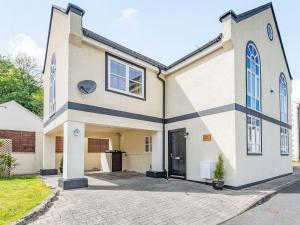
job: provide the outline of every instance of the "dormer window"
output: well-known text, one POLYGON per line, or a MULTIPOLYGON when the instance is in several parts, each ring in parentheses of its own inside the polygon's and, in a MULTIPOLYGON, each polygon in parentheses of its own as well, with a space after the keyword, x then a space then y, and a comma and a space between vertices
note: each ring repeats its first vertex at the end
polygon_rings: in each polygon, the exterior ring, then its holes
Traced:
POLYGON ((51 59, 50 74, 50 83, 49 88, 50 86, 49 99, 49 113, 51 117, 56 111, 56 58, 54 52, 51 59))
POLYGON ((133 64, 113 56, 107 54, 107 76, 106 80, 107 84, 107 89, 111 91, 143 99, 145 99, 145 69, 133 64))

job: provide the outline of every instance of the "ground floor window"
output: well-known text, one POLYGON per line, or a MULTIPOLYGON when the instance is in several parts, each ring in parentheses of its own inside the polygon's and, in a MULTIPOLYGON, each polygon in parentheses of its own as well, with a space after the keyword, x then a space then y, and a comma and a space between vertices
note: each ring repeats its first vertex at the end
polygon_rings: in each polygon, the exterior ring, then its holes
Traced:
POLYGON ((253 116, 247 115, 247 150, 248 154, 261 154, 261 119, 253 116))
POLYGON ((151 136, 147 136, 146 138, 145 136, 145 152, 152 152, 152 137, 151 136))
POLYGON ((289 154, 288 138, 288 129, 283 127, 281 127, 280 130, 280 146, 281 154, 289 154))

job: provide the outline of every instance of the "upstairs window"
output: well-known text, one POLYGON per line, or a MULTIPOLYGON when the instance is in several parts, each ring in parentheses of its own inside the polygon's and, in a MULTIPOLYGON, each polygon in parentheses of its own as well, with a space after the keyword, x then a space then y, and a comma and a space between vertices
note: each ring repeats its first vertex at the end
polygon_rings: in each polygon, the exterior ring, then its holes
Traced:
POLYGON ((135 97, 145 99, 145 71, 144 69, 132 64, 116 58, 108 54, 107 67, 108 71, 107 78, 107 84, 108 90, 114 91, 119 93, 124 94, 135 97))
POLYGON ((246 99, 247 107, 254 110, 259 111, 261 110, 261 100, 260 102, 261 94, 260 92, 261 88, 261 71, 260 58, 257 50, 254 44, 254 43, 251 42, 247 44, 246 53, 246 59, 247 81, 247 97, 246 99))
POLYGON ((279 81, 280 95, 280 120, 283 122, 287 123, 288 113, 288 107, 287 90, 287 85, 286 80, 284 74, 281 74, 280 77, 279 81))
MULTIPOLYGON (((281 122, 287 123, 288 121, 288 106, 287 83, 285 77, 283 73, 281 73, 279 80, 279 85, 280 105, 280 118, 281 122)), ((281 127, 280 130, 280 150, 282 155, 286 155, 289 154, 289 140, 288 129, 285 127, 281 127)))
POLYGON ((50 85, 49 103, 49 113, 51 117, 56 111, 56 58, 54 52, 51 59, 50 74, 50 85))

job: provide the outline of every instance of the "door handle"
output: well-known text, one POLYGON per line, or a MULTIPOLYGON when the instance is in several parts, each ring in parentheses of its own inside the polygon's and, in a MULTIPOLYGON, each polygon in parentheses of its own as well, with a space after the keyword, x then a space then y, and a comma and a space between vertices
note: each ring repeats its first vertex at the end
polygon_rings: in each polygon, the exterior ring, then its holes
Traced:
POLYGON ((182 159, 179 157, 174 157, 174 159, 178 160, 182 159))

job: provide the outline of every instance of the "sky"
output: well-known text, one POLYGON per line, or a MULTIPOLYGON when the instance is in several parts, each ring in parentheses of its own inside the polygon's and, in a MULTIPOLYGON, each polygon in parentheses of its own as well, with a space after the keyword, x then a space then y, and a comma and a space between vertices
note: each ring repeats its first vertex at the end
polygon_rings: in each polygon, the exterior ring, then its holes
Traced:
MULTIPOLYGON (((86 10, 83 19, 83 26, 105 37, 156 60, 168 65, 188 53, 216 37, 221 31, 221 24, 218 19, 223 13, 231 9, 238 14, 254 8, 269 2, 264 0, 253 0, 249 1, 235 0, 212 0, 208 1, 190 0, 151 0, 74 0, 70 1, 60 0, 29 0, 23 1, 17 0, 1 1, 0 28, 0 54, 13 56, 20 52, 24 52, 37 58, 42 65, 44 57, 51 9, 52 4, 67 8, 68 1, 86 10)), ((294 98, 300 101, 300 57, 296 55, 300 50, 300 31, 299 27, 300 1, 296 0, 274 0, 273 4, 276 16, 290 68, 293 78, 293 92, 294 98)))

